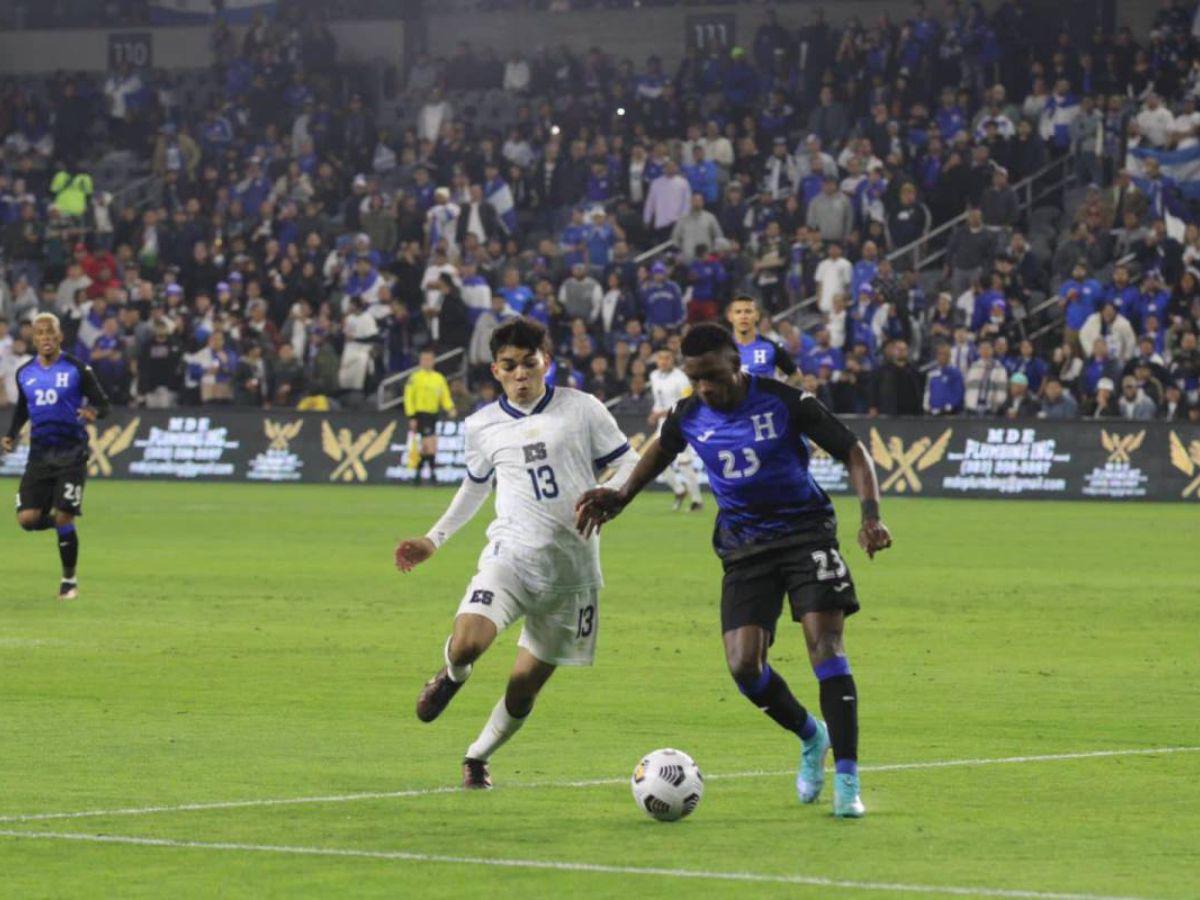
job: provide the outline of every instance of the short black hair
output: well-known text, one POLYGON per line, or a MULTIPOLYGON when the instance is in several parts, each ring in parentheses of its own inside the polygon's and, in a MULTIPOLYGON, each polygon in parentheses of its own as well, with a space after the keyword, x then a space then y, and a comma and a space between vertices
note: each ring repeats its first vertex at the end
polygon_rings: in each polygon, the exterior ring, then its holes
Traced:
POLYGON ((683 338, 681 344, 681 353, 687 357, 694 357, 715 351, 727 351, 738 352, 736 344, 730 331, 716 323, 706 322, 694 326, 683 338))
POLYGON ((538 352, 544 349, 546 338, 546 330, 540 322, 526 317, 518 317, 503 324, 496 328, 489 341, 489 347, 494 360, 503 347, 514 347, 531 352, 538 352))

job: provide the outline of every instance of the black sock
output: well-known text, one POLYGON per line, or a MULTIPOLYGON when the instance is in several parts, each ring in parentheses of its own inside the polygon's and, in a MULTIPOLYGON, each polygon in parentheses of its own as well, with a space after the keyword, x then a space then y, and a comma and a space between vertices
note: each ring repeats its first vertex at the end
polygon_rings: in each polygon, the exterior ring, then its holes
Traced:
POLYGON ((74 524, 57 526, 58 542, 64 580, 74 580, 79 550, 78 536, 74 524))
POLYGON ((431 480, 436 480, 435 471, 436 467, 435 462, 435 456, 432 454, 426 454, 422 456, 422 468, 427 461, 429 467, 430 477, 431 480))
POLYGON ((816 673, 820 681, 820 699, 821 707, 828 729, 837 771, 844 774, 857 774, 858 727, 856 686, 847 660, 842 656, 816 666, 816 673))
POLYGON ((803 739, 810 738, 816 729, 816 722, 791 692, 785 680, 769 666, 765 666, 754 683, 749 685, 738 682, 739 688, 744 695, 783 728, 793 732, 803 739))
POLYGON ((31 530, 36 531, 40 531, 49 530, 55 527, 55 520, 53 516, 49 514, 45 514, 33 527, 31 530))

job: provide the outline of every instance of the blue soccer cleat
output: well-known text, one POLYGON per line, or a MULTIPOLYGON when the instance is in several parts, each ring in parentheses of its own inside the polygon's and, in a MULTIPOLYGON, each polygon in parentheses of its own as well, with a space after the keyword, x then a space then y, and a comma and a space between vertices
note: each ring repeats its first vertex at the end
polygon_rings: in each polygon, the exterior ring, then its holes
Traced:
POLYGON ((796 791, 801 802, 807 804, 814 803, 819 798, 824 782, 824 759, 830 745, 827 727, 822 721, 816 720, 817 729, 812 737, 802 742, 803 748, 799 767, 796 778, 796 791))
POLYGON ((856 774, 839 774, 835 775, 833 806, 833 816, 844 818, 862 818, 865 814, 865 807, 861 800, 859 792, 859 780, 856 774))

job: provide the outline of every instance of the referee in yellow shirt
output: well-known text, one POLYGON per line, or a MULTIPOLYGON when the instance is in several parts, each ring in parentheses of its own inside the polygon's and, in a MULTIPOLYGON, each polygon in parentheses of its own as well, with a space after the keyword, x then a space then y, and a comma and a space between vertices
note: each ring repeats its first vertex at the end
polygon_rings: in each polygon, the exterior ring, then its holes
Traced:
POLYGON ((430 484, 436 484, 437 425, 441 413, 452 419, 457 415, 448 383, 444 375, 435 369, 435 355, 433 349, 423 349, 419 355, 419 368, 408 379, 405 386, 404 403, 405 413, 409 420, 409 431, 420 436, 420 456, 414 481, 414 485, 420 485, 422 472, 426 461, 430 468, 430 484))

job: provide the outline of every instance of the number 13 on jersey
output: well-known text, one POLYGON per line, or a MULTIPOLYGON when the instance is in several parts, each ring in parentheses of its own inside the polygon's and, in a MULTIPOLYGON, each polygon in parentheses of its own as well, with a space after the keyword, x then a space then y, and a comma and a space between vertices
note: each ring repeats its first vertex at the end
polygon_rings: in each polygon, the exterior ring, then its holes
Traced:
MULTIPOLYGON (((526 469, 533 487, 535 499, 540 500, 553 499, 559 496, 559 487, 556 481, 553 468, 548 464, 526 469)), ((543 461, 547 459, 546 443, 540 442, 523 445, 524 462, 531 463, 543 461)))

